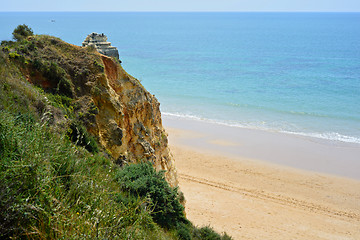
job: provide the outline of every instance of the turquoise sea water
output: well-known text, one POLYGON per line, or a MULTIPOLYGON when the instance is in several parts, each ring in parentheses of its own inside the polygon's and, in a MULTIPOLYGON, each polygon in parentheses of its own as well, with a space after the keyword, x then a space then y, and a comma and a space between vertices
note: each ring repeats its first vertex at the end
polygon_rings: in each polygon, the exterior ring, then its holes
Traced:
POLYGON ((158 98, 164 115, 179 116, 240 127, 253 128, 292 133, 349 142, 360 143, 360 13, 0 13, 0 40, 10 40, 13 29, 19 24, 27 23, 37 33, 53 35, 78 46, 90 32, 105 33, 112 45, 118 47, 125 70, 140 80, 145 87, 158 98))

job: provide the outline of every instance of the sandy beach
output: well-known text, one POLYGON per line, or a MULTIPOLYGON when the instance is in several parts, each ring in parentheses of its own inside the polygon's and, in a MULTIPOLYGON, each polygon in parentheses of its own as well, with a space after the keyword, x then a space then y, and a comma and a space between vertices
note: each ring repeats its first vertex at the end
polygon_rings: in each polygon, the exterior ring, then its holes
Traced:
POLYGON ((219 232, 225 231, 236 239, 360 239, 360 176, 358 156, 360 156, 360 145, 350 144, 284 134, 245 129, 239 129, 191 120, 169 118, 165 116, 163 121, 169 135, 169 141, 172 153, 175 159, 179 178, 179 184, 186 197, 186 214, 193 223, 200 226, 210 225, 219 232))

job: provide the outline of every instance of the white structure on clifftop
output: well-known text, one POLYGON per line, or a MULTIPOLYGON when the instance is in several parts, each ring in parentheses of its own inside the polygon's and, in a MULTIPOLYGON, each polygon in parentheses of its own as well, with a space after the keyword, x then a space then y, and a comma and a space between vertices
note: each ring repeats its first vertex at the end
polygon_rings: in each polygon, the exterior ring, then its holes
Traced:
POLYGON ((119 55, 118 50, 116 47, 113 46, 112 47, 110 42, 107 42, 107 36, 102 33, 103 34, 99 34, 94 32, 90 34, 89 34, 83 42, 82 45, 84 47, 90 46, 94 46, 98 52, 107 56, 111 57, 115 57, 118 59, 119 59, 119 55))

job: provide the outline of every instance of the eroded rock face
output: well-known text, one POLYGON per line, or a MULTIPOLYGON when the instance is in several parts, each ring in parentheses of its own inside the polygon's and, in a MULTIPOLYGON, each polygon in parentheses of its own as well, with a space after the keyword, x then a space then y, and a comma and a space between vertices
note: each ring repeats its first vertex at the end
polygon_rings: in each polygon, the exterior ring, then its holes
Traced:
POLYGON ((166 170, 165 176, 170 185, 175 186, 178 184, 174 162, 169 150, 168 145, 167 135, 162 126, 161 115, 159 108, 160 105, 156 98, 152 95, 141 85, 139 81, 126 73, 121 66, 110 58, 105 56, 100 56, 105 68, 104 74, 99 76, 95 87, 97 90, 92 93, 92 98, 98 109, 96 116, 96 126, 90 127, 90 132, 99 137, 100 142, 111 154, 115 158, 117 163, 130 162, 145 160, 151 161, 158 170, 166 170))
MULTIPOLYGON (((71 96, 74 118, 82 123, 90 133, 96 137, 98 141, 114 159, 116 163, 121 164, 125 162, 136 162, 144 160, 151 161, 157 170, 166 170, 165 176, 171 186, 178 186, 177 177, 173 159, 168 148, 167 134, 162 126, 161 114, 159 108, 159 101, 143 87, 138 80, 126 73, 116 59, 103 55, 91 48, 75 46, 64 42, 59 39, 49 36, 38 35, 28 39, 36 47, 25 56, 30 59, 31 63, 23 65, 22 72, 28 81, 42 87, 45 91, 57 92, 58 83, 50 79, 54 74, 49 74, 51 66, 54 70, 56 76, 67 84, 64 92, 71 96), (35 67, 35 62, 42 67, 35 67)), ((64 132, 72 120, 65 117, 63 112, 59 109, 57 113, 53 112, 54 122, 64 132)))

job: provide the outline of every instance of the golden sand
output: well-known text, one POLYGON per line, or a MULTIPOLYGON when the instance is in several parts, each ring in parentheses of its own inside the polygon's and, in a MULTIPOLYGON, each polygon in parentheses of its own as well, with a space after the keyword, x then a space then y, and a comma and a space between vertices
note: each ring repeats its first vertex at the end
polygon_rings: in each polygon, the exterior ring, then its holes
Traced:
MULTIPOLYGON (((195 132, 166 128, 169 135, 171 150, 176 162, 181 190, 185 193, 187 217, 197 226, 210 225, 219 232, 225 231, 236 239, 336 239, 360 239, 360 181, 287 167, 253 159, 247 159, 240 156, 232 157, 210 149, 194 147, 184 144, 184 139, 193 140, 201 135, 195 132)), ((225 140, 211 141, 211 144, 232 145, 237 143, 225 140)))

